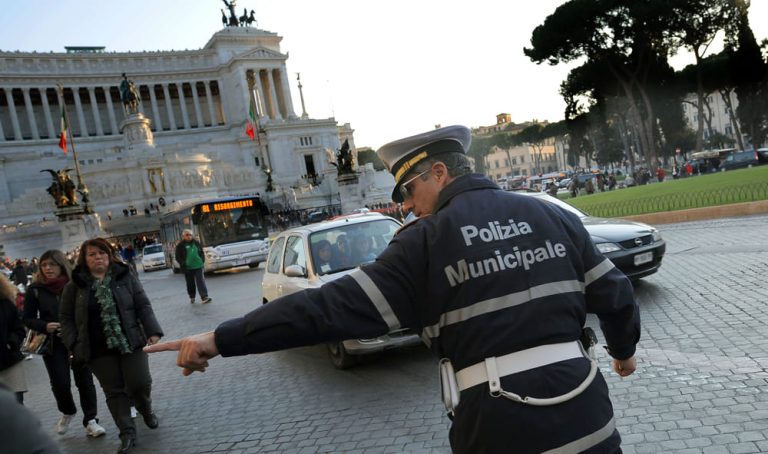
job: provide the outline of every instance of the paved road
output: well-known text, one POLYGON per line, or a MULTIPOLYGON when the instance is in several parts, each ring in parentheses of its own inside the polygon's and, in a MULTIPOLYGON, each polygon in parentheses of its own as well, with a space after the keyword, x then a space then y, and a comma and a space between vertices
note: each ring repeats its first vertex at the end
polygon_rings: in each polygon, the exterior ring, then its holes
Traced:
MULTIPOLYGON (((660 226, 669 248, 661 272, 644 280, 636 289, 643 319, 643 335, 638 353, 639 371, 624 380, 609 371, 608 357, 602 357, 602 368, 610 386, 626 453, 690 452, 721 453, 768 452, 768 285, 768 215, 660 226)), ((448 422, 440 405, 435 360, 421 347, 382 354, 349 371, 335 371, 322 347, 307 347, 284 352, 242 358, 214 360, 208 372, 184 378, 174 364, 172 353, 151 356, 156 411, 160 418, 160 429, 151 432, 139 422, 137 453, 256 452, 450 453, 447 440, 448 422)), ((164 271, 141 275, 168 339, 210 329, 221 321, 246 312, 260 301, 260 282, 263 271, 244 268, 208 278, 213 304, 190 306, 184 291, 183 277, 164 271)), ((90 441, 76 424, 62 437, 52 430, 58 417, 40 358, 27 362, 33 374, 27 404, 41 419, 45 427, 66 453, 113 453, 118 443, 117 433, 99 390, 101 419, 108 436, 90 441)))

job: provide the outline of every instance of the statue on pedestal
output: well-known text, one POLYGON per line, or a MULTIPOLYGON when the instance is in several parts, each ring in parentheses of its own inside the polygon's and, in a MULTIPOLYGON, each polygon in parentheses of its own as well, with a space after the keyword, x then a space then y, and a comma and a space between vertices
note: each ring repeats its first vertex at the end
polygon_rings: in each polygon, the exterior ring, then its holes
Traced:
POLYGON ((336 155, 336 162, 331 162, 331 164, 337 167, 337 171, 339 175, 350 174, 354 174, 353 165, 354 167, 354 159, 347 139, 343 144, 341 148, 336 155))
POLYGON ((52 184, 48 187, 47 192, 54 198, 57 208, 62 208, 74 206, 78 206, 75 184, 67 173, 73 169, 66 168, 55 172, 53 169, 44 169, 39 172, 49 172, 53 179, 52 184))
POLYGON ((138 89, 132 81, 128 80, 126 74, 122 73, 123 80, 120 85, 120 93, 122 102, 127 115, 136 114, 139 112, 140 93, 138 89))

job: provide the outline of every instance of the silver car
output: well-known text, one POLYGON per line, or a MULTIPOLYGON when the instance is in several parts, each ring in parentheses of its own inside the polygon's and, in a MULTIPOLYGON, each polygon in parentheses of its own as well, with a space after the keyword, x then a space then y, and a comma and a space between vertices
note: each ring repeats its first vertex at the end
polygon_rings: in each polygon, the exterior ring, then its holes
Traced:
MULTIPOLYGON (((361 265, 372 262, 382 252, 401 225, 398 221, 377 213, 362 213, 336 218, 332 220, 290 229, 279 234, 272 242, 262 283, 263 303, 309 288, 315 288, 350 273, 361 265)), ((401 329, 380 337, 369 339, 353 339, 326 345, 335 368, 344 369, 356 364, 357 356, 408 345, 419 344, 420 338, 409 329, 401 329)))

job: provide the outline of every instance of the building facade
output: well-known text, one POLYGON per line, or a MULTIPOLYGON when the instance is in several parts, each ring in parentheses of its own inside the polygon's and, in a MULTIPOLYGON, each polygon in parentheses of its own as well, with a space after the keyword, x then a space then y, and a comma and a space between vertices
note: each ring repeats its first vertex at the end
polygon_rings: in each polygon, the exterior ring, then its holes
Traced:
MULTIPOLYGON (((498 182, 515 177, 526 177, 560 170, 555 149, 555 139, 548 139, 539 146, 524 144, 504 149, 494 146, 489 154, 484 157, 486 173, 491 179, 498 182)), ((537 122, 534 121, 517 124, 511 121, 511 114, 505 113, 497 114, 497 122, 493 125, 473 128, 472 133, 476 136, 488 136, 500 133, 515 134, 537 122)))
MULTIPOLYGON (((185 51, 128 52, 106 53, 100 48, 69 48, 67 53, 0 52, 0 214, 1 234, 19 237, 24 226, 38 238, 55 227, 53 198, 45 191, 52 181, 47 169, 75 168, 72 149, 66 154, 58 147, 62 108, 65 108, 83 180, 89 189, 91 201, 102 221, 116 223, 126 209, 133 208, 142 213, 151 207, 171 208, 176 200, 259 193, 273 209, 297 209, 339 204, 339 195, 332 158, 346 139, 355 154, 354 132, 349 124, 338 125, 334 118, 314 119, 295 113, 286 63, 288 56, 280 50, 281 37, 272 32, 246 27, 228 27, 214 34, 202 49, 185 51), (141 99, 139 110, 148 121, 146 134, 127 126, 119 88, 124 79, 134 82, 141 99), (251 104, 255 115, 255 139, 245 133, 251 104)), ((369 196, 375 198, 391 189, 391 183, 369 169, 358 169, 369 196)), ((13 255, 5 238, 6 250, 13 255)))

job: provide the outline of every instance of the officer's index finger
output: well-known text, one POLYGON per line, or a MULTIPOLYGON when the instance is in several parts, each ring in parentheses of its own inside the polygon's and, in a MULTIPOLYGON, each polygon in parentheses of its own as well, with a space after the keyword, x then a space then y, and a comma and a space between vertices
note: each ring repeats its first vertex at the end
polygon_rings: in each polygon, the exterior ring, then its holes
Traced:
POLYGON ((173 341, 169 341, 146 346, 143 348, 143 352, 152 353, 164 351, 179 351, 181 347, 181 340, 175 340, 173 341))

